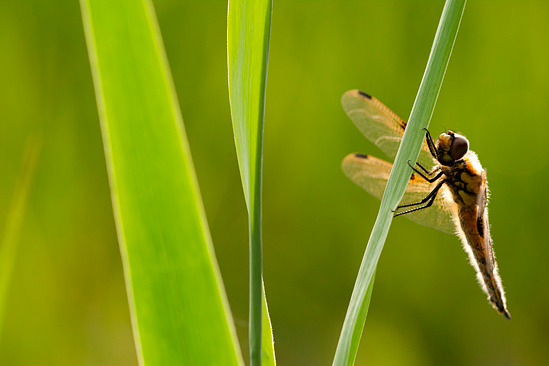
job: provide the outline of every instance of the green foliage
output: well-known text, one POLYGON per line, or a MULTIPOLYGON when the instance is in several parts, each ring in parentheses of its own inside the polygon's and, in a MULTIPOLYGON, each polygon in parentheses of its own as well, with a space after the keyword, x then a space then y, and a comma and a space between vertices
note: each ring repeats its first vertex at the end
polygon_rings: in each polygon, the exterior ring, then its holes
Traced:
POLYGON ((265 108, 265 100, 272 6, 272 0, 230 0, 228 11, 228 58, 229 92, 234 134, 243 188, 248 211, 250 250, 249 340, 250 346, 250 362, 252 366, 263 364, 275 364, 272 334, 262 282, 262 227, 261 216, 263 132, 265 108))
MULTIPOLYGON (((375 275, 375 288, 355 365, 464 365, 545 365, 549 357, 549 332, 542 325, 549 307, 548 277, 549 165, 545 137, 549 132, 549 48, 540 46, 549 43, 549 1, 469 1, 429 129, 435 136, 448 128, 465 135, 487 171, 491 196, 489 210, 493 240, 514 321, 508 322, 487 306, 457 237, 399 218, 393 221, 375 275)), ((384 157, 383 152, 361 134, 342 110, 339 100, 344 91, 358 88, 376 97, 401 116, 408 119, 445 1, 329 1, 275 1, 270 46, 264 144, 263 203, 264 278, 276 343, 276 359, 280 365, 324 366, 331 363, 357 272, 381 202, 354 184, 341 172, 341 159, 351 151, 384 157)), ((21 232, 6 303, 0 354, 0 365, 137 365, 101 134, 79 3, 65 0, 0 1, 0 85, 0 167, 0 236, 4 233, 27 137, 31 131, 42 131, 43 146, 21 232)), ((211 235, 240 343, 247 354, 248 308, 247 218, 232 129, 227 82, 227 1, 153 1, 179 101, 211 235)))
POLYGON ((415 102, 384 193, 378 215, 367 246, 354 288, 334 359, 333 365, 353 365, 356 355, 370 300, 376 267, 388 233, 393 217, 393 210, 397 207, 403 196, 410 176, 410 169, 406 161, 415 162, 418 157, 425 134, 423 129, 428 127, 442 83, 449 60, 465 6, 465 0, 447 0, 440 21, 424 75, 415 102))
POLYGON ((156 19, 151 1, 117 2, 83 1, 81 5, 100 117, 118 236, 123 262, 138 357, 141 364, 156 365, 240 365, 241 360, 215 258, 176 96, 156 19))

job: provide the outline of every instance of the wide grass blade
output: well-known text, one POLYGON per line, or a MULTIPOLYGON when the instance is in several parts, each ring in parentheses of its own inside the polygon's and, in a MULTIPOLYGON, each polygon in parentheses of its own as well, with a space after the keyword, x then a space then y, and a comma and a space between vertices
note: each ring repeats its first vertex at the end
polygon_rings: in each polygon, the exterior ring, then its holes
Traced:
POLYGON ((15 186, 13 198, 8 213, 6 223, 0 246, 0 334, 3 329, 4 313, 9 285, 13 268, 17 254, 19 236, 25 215, 29 193, 34 177, 41 147, 41 140, 36 137, 30 137, 27 142, 23 156, 21 170, 17 179, 15 186))
POLYGON ((263 294, 262 275, 261 211, 262 167, 262 147, 266 85, 272 6, 272 0, 229 0, 228 11, 228 65, 230 101, 235 141, 244 193, 249 215, 250 247, 250 304, 249 327, 250 361, 251 366, 260 365, 263 357, 266 364, 275 364, 271 328, 267 312, 266 301, 263 294), (263 327, 268 328, 269 332, 264 332, 263 345, 269 349, 262 352, 262 317, 265 323, 263 327))
POLYGON ((447 0, 441 17, 426 69, 400 146, 383 196, 379 212, 364 255, 344 322, 333 363, 334 366, 347 365, 353 365, 356 355, 370 299, 376 267, 393 218, 393 210, 397 207, 405 191, 411 172, 407 163, 408 159, 413 162, 417 160, 425 134, 424 130, 429 124, 449 60, 465 6, 466 0, 447 0))
POLYGON ((81 7, 100 119, 116 224, 121 252, 139 363, 153 365, 241 365, 242 361, 225 295, 214 254, 176 95, 153 7, 151 1, 125 1, 81 0, 81 7))

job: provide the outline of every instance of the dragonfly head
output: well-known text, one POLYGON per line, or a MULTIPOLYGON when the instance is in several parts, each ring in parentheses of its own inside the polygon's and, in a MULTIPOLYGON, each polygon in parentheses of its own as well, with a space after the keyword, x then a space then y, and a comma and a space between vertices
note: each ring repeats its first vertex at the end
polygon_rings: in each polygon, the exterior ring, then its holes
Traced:
POLYGON ((456 161, 460 160, 468 151, 469 145, 468 140, 463 136, 453 132, 454 131, 447 131, 447 132, 440 134, 436 143, 437 156, 437 160, 443 165, 450 166, 456 161))

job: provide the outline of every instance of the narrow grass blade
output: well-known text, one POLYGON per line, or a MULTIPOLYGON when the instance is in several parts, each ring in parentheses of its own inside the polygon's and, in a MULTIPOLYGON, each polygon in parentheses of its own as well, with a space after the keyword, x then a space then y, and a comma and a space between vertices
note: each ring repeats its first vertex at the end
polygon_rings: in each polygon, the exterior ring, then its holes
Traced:
POLYGON ((272 0, 229 0, 228 11, 228 59, 229 91, 233 126, 243 188, 249 216, 250 246, 250 309, 249 324, 250 362, 252 366, 260 365, 262 361, 262 334, 270 339, 263 339, 265 345, 270 344, 268 353, 272 354, 272 364, 274 364, 274 353, 271 328, 265 300, 262 289, 261 201, 262 177, 262 147, 267 69, 268 61, 272 6, 272 0), (264 327, 269 329, 269 332, 262 332, 262 318, 265 323, 264 327))
POLYGON ((35 137, 30 137, 25 148, 21 169, 15 185, 14 195, 8 212, 7 219, 0 247, 0 332, 2 331, 7 294, 12 272, 17 253, 19 235, 24 219, 28 197, 38 161, 41 147, 41 141, 35 137))
POLYGON ((465 6, 466 0, 447 0, 444 7, 426 69, 400 146, 384 193, 379 212, 364 255, 344 322, 333 363, 334 366, 347 365, 353 365, 356 355, 366 315, 376 267, 393 218, 392 210, 398 205, 405 191, 410 175, 410 169, 407 164, 408 159, 413 162, 417 160, 424 137, 423 129, 428 126, 441 86, 449 60, 465 6))
POLYGON ((263 292, 262 301, 263 305, 262 312, 262 343, 261 358, 263 366, 276 366, 276 361, 274 347, 274 342, 270 317, 266 300, 264 286, 263 287, 263 292))
POLYGON ((148 1, 123 1, 81 0, 81 6, 102 131, 114 212, 122 257, 139 363, 152 365, 240 365, 242 362, 226 298, 215 258, 180 112, 152 3, 148 1))

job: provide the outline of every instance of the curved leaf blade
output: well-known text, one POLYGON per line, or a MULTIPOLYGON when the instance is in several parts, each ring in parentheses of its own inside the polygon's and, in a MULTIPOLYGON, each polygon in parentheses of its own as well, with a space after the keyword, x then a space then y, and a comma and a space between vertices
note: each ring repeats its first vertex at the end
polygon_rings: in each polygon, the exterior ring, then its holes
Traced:
POLYGON ((245 198, 248 210, 250 238, 250 302, 249 327, 250 361, 252 366, 264 364, 275 365, 272 331, 263 289, 262 271, 261 212, 262 166, 262 149, 266 85, 272 6, 272 0, 229 0, 228 7, 228 71, 230 103, 237 154, 245 198))
POLYGON ((99 0, 80 0, 99 112, 115 218, 125 275, 139 364, 160 365, 241 365, 242 361, 215 258, 177 100, 153 7, 150 1, 107 2, 99 0))

